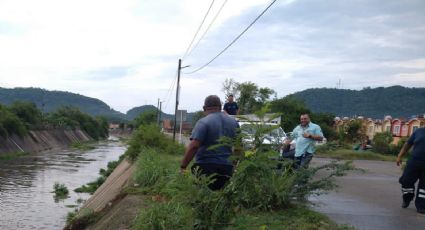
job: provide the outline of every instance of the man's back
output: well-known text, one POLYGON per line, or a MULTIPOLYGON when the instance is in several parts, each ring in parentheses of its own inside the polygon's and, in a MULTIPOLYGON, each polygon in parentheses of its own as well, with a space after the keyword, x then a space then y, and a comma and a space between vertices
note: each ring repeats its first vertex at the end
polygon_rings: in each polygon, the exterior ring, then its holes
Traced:
POLYGON ((232 151, 231 146, 223 146, 212 149, 208 149, 210 146, 218 144, 221 137, 235 138, 236 134, 236 129, 238 128, 238 124, 235 119, 228 116, 221 112, 216 112, 210 114, 203 118, 198 121, 195 126, 192 133, 191 139, 195 139, 201 142, 201 145, 196 154, 196 162, 199 163, 226 164, 230 164, 227 159, 230 155, 232 151))

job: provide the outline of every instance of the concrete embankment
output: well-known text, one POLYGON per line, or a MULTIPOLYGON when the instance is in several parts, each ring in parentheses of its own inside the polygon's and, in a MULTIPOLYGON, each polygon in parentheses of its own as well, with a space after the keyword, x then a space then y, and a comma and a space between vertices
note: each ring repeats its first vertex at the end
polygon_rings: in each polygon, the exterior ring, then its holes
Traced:
POLYGON ((23 137, 20 137, 16 135, 12 135, 7 138, 0 137, 0 154, 15 152, 36 152, 55 148, 59 148, 68 146, 73 143, 83 142, 93 140, 86 133, 81 130, 60 130, 47 130, 29 131, 29 133, 23 137))

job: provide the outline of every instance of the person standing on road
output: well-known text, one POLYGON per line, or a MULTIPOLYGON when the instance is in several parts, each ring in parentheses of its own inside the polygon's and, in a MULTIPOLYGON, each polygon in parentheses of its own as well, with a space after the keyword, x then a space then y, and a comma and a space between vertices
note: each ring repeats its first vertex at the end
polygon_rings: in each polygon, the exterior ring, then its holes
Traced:
POLYGON ((315 141, 323 141, 323 134, 321 129, 319 125, 312 123, 308 114, 302 114, 300 117, 300 124, 294 128, 294 129, 290 138, 295 139, 296 143, 295 147, 294 168, 298 169, 298 168, 302 167, 307 168, 315 152, 315 141))
POLYGON ((214 174, 212 183, 209 184, 209 188, 213 190, 218 190, 223 187, 233 174, 233 165, 228 159, 232 152, 232 146, 221 146, 216 148, 210 149, 210 147, 219 144, 219 139, 223 137, 232 138, 236 138, 237 128, 239 128, 237 121, 233 118, 224 114, 221 110, 221 102, 219 97, 215 95, 210 95, 205 99, 203 109, 206 115, 196 123, 191 135, 189 144, 186 149, 184 157, 181 162, 181 170, 185 171, 187 167, 195 155, 196 157, 196 161, 191 168, 193 173, 198 167, 202 176, 203 175, 208 176, 214 174))
POLYGON ((408 161, 403 173, 399 180, 402 188, 403 197, 402 208, 407 208, 413 199, 415 195, 415 184, 418 179, 419 181, 418 186, 416 194, 415 205, 418 213, 425 214, 425 127, 416 130, 404 145, 400 151, 397 158, 397 166, 400 166, 402 163, 402 159, 413 145, 412 158, 408 161))
POLYGON ((228 114, 229 115, 239 115, 239 108, 236 102, 234 102, 234 99, 233 94, 230 94, 227 99, 228 101, 224 104, 223 108, 224 112, 228 114))

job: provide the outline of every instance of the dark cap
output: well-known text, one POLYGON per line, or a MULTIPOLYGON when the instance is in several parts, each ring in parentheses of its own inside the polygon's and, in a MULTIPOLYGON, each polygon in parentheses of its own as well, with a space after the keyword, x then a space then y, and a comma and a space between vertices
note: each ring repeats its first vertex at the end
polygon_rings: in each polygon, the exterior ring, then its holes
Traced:
POLYGON ((219 97, 215 95, 209 95, 209 96, 205 98, 204 105, 205 108, 216 107, 221 107, 221 102, 219 97))

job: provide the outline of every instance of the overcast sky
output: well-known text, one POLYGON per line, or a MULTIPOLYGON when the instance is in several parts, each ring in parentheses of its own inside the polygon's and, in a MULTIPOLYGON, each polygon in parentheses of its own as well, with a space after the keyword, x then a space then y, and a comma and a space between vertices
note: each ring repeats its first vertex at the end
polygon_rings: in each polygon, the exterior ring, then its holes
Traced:
MULTIPOLYGON (((185 52, 212 0, 36 0, 0 0, 0 87, 38 87, 50 90, 63 90, 101 99, 114 109, 124 112, 133 107, 148 104, 156 104, 158 97, 162 100, 166 112, 173 114, 175 91, 168 93, 176 74, 178 60, 185 52)), ((396 85, 425 88, 425 1, 421 0, 298 0, 278 0, 262 18, 237 42, 212 64, 195 74, 181 74, 181 108, 191 111, 200 110, 205 97, 210 94, 216 94, 223 98, 222 83, 227 78, 233 78, 239 82, 252 81, 260 86, 273 88, 280 97, 312 87, 336 87, 339 79, 343 88, 358 89, 369 86, 373 87, 396 85)), ((271 1, 267 0, 228 0, 219 16, 198 46, 183 61, 183 66, 191 65, 182 72, 188 72, 206 63, 219 52, 253 20, 271 1)), ((225 0, 216 0, 198 37, 203 33, 225 0)))

